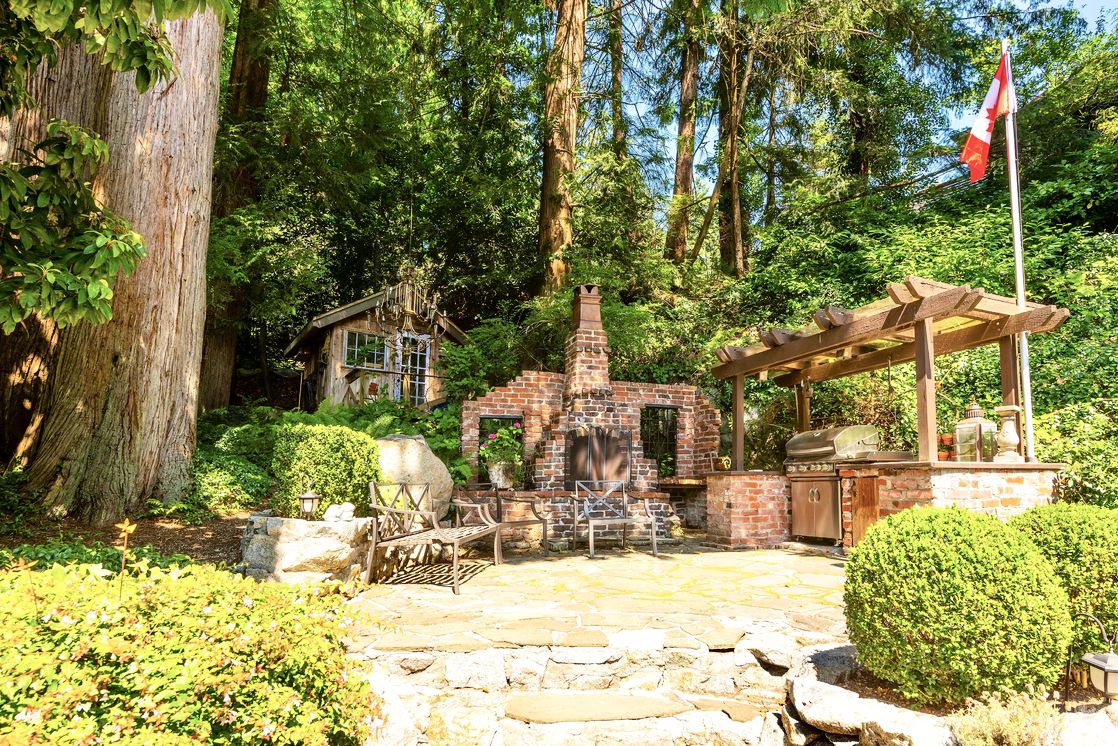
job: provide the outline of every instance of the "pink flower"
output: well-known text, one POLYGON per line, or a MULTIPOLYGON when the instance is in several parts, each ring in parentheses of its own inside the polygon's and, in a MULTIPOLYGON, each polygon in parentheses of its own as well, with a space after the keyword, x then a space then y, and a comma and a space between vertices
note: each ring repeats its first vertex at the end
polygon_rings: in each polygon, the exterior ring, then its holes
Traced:
POLYGON ((490 433, 487 438, 491 440, 496 438, 498 436, 494 433, 490 433))
POLYGON ((514 429, 515 428, 521 428, 521 424, 518 422, 517 422, 513 424, 514 429))

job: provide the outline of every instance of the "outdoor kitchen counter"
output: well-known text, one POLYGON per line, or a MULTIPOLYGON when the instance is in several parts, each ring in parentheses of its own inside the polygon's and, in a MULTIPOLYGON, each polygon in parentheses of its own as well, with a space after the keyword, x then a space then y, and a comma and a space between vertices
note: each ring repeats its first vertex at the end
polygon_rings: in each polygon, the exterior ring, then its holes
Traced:
POLYGON ((843 544, 849 547, 858 543, 868 527, 878 520, 907 508, 922 506, 945 507, 954 506, 1007 519, 1037 505, 1051 503, 1056 478, 1065 465, 1057 463, 1028 463, 929 461, 869 461, 843 464, 838 469, 843 518, 843 544))

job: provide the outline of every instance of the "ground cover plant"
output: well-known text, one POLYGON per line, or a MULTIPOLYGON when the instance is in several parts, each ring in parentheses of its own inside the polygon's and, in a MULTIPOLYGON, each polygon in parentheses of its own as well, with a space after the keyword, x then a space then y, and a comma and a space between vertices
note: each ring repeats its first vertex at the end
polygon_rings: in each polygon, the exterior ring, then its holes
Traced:
POLYGON ((377 715, 377 701, 345 655, 342 636, 350 620, 335 586, 299 587, 258 583, 208 565, 161 568, 136 557, 123 579, 101 564, 35 565, 20 561, 0 571, 0 741, 8 743, 93 743, 97 739, 134 743, 196 743, 363 744, 377 715))
MULTIPOLYGON (((1114 539, 1118 534, 1118 510, 1093 505, 1058 503, 1033 508, 1011 520, 1010 525, 1029 539, 1052 565, 1061 584, 1067 593, 1070 613, 1087 612, 1099 618, 1108 631, 1118 628, 1118 553, 1114 546, 1114 539)), ((1073 660, 1078 661, 1083 654, 1098 649, 1101 642, 1097 624, 1087 619, 1074 619, 1073 660)))
POLYGON ((877 676, 896 685, 899 693, 917 703, 959 703, 987 692, 1026 690, 1029 686, 1050 687, 1059 676, 1072 634, 1067 597, 1054 568, 1027 538, 995 518, 958 509, 912 508, 890 516, 872 526, 847 563, 844 596, 848 631, 861 663, 877 676))
POLYGON ((1031 691, 1006 695, 994 694, 982 700, 973 700, 967 703, 966 708, 950 716, 948 720, 959 746, 1057 746, 1062 730, 1062 722, 1053 702, 1031 691))

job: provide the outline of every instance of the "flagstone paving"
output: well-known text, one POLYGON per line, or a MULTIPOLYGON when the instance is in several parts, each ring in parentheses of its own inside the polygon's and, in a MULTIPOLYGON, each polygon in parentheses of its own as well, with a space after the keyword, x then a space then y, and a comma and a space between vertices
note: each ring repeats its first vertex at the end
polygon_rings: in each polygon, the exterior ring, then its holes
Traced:
POLYGON ((575 553, 511 556, 499 567, 484 559, 464 560, 461 595, 453 595, 446 566, 420 566, 363 592, 350 603, 370 618, 349 640, 350 655, 371 665, 370 679, 385 699, 382 744, 634 743, 756 743, 762 723, 759 713, 781 707, 785 697, 784 671, 811 648, 846 644, 842 610, 843 558, 793 551, 723 552, 684 542, 654 557, 642 551, 604 551, 596 560, 575 553))

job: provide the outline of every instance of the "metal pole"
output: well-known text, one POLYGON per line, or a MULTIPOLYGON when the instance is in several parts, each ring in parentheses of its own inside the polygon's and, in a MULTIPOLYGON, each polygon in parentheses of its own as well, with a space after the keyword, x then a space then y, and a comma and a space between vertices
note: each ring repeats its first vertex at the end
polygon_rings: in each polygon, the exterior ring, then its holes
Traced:
MULTIPOLYGON (((1006 141, 1010 195, 1015 269, 1016 300, 1018 308, 1023 311, 1026 307, 1020 191, 1019 183, 1015 101, 1010 101, 1009 110, 1006 115, 1006 141)), ((1033 423, 1032 399, 1028 333, 1023 331, 1018 337, 1021 377, 1020 375, 1026 461, 1036 462, 1033 423)), ((1012 81, 1011 60, 1009 49, 1009 39, 1002 39, 1002 51, 1006 58, 1007 82, 1012 81)))

